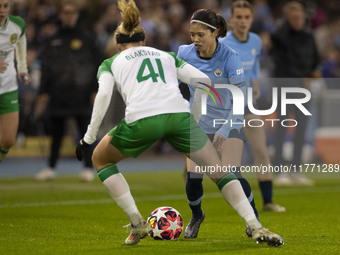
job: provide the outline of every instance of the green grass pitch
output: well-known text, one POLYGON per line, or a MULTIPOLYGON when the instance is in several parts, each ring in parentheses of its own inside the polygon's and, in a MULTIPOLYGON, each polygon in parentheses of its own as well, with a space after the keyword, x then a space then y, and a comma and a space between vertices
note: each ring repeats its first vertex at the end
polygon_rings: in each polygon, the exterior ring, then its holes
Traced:
MULTIPOLYGON (((284 238, 286 244, 278 248, 269 247, 265 244, 257 244, 245 235, 245 224, 220 195, 217 188, 208 178, 204 178, 204 187, 203 208, 206 214, 206 219, 202 226, 197 239, 187 240, 181 235, 177 241, 156 241, 148 236, 135 246, 129 247, 121 245, 128 234, 122 226, 128 224, 127 218, 109 196, 99 179, 92 183, 81 183, 76 176, 65 176, 48 183, 40 183, 27 178, 4 179, 0 180, 0 254, 158 254, 291 254, 340 254, 340 179, 316 179, 315 187, 287 187, 274 189, 275 201, 287 207, 287 213, 274 213, 262 212, 262 201, 256 180, 250 179, 250 181, 263 225, 284 238)), ((125 174, 141 214, 146 218, 153 209, 160 206, 172 206, 182 214, 185 227, 190 219, 190 212, 185 195, 185 182, 180 171, 169 172, 142 172, 125 174)))

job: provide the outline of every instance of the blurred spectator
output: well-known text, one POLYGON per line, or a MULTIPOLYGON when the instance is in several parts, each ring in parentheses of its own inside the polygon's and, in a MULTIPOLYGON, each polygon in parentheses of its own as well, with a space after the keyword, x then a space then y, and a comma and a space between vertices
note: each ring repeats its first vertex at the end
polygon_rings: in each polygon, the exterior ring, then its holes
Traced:
MULTIPOLYGON (((65 129, 66 120, 70 117, 74 117, 78 125, 79 132, 79 136, 83 136, 87 130, 87 126, 90 120, 92 104, 97 90, 96 72, 102 59, 101 53, 95 43, 95 37, 90 34, 83 28, 77 24, 79 17, 79 7, 76 1, 72 0, 65 0, 61 2, 59 16, 61 23, 60 29, 48 42, 42 54, 41 82, 36 110, 36 115, 40 117, 48 104, 48 109, 47 113, 51 129, 52 141, 48 165, 48 168, 44 169, 36 175, 36 180, 48 180, 56 177, 55 169, 65 129)), ((94 176, 92 169, 91 156, 89 151, 85 157, 85 167, 80 175, 81 179, 87 181, 93 180, 94 176)))
POLYGON ((102 47, 100 48, 106 47, 104 46, 108 44, 109 40, 111 40, 113 33, 117 27, 120 21, 120 15, 117 4, 115 3, 109 3, 106 8, 104 13, 96 23, 95 26, 95 30, 98 42, 99 42, 102 47))
POLYGON ((25 85, 24 82, 19 82, 19 96, 20 110, 19 115, 20 119, 17 140, 17 146, 21 147, 25 145, 25 137, 28 135, 36 135, 36 119, 32 118, 33 114, 33 109, 35 105, 35 101, 38 89, 40 85, 40 79, 41 75, 40 68, 40 62, 37 58, 37 50, 31 47, 27 47, 27 64, 28 72, 31 77, 29 84, 25 85))
POLYGON ((336 48, 330 48, 326 51, 322 65, 322 76, 328 79, 324 79, 326 84, 329 89, 340 89, 339 79, 332 79, 335 78, 339 78, 340 76, 340 50, 336 48))
POLYGON ((253 5, 254 7, 254 21, 251 28, 251 31, 258 33, 265 31, 266 32, 273 32, 275 29, 275 23, 271 13, 271 10, 268 5, 266 0, 255 0, 253 5))
POLYGON ((329 17, 327 22, 316 29, 314 33, 316 42, 319 50, 322 57, 327 57, 327 54, 329 54, 329 49, 332 48, 336 48, 340 49, 340 16, 335 16, 337 17, 329 17))
POLYGON ((315 2, 309 1, 307 4, 308 15, 310 16, 309 27, 310 27, 314 29, 321 25, 325 23, 326 19, 326 14, 324 10, 320 8, 319 7, 315 2))
POLYGON ((10 15, 12 4, 10 0, 0 0, 0 81, 0 163, 2 162, 15 142, 19 123, 18 83, 17 79, 23 82, 27 85, 30 81, 30 77, 27 70, 26 55, 26 43, 27 45, 25 30, 26 25, 24 20, 21 17, 10 15))
MULTIPOLYGON (((274 69, 274 76, 281 79, 273 85, 285 87, 304 87, 309 89, 309 85, 304 78, 318 76, 317 67, 320 61, 315 41, 313 35, 305 30, 305 11, 303 5, 297 2, 290 2, 285 6, 284 13, 287 20, 272 36, 272 55, 275 66, 274 69)), ((298 123, 295 129, 293 159, 291 163, 297 166, 301 164, 302 152, 305 139, 305 134, 307 121, 307 117, 295 105, 287 105, 287 114, 282 117, 281 108, 281 97, 279 97, 278 104, 278 118, 280 121, 276 127, 275 142, 275 151, 274 164, 278 165, 285 164, 283 157, 283 145, 287 128, 282 126, 280 122, 291 114, 295 114, 295 118, 298 123)), ((287 185, 293 182, 308 185, 312 185, 313 181, 306 178, 277 178, 277 184, 287 185)), ((308 108, 308 102, 303 105, 308 108)))

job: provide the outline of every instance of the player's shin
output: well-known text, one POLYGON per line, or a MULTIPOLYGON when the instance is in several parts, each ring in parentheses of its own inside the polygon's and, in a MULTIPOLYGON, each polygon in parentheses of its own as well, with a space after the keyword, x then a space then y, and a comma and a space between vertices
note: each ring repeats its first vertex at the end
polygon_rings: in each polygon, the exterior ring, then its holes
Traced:
POLYGON ((216 183, 222 194, 224 198, 238 213, 245 221, 248 226, 252 226, 253 225, 258 228, 261 228, 262 226, 256 217, 254 211, 249 202, 243 190, 241 185, 236 176, 232 173, 228 173, 221 178, 216 183))
POLYGON ((129 186, 125 179, 116 166, 117 165, 108 165, 97 171, 99 177, 108 191, 111 196, 116 202, 119 207, 126 213, 130 221, 133 226, 137 226, 144 219, 141 215, 138 210, 134 200, 130 192, 129 186))
POLYGON ((240 182, 240 183, 249 202, 252 207, 257 218, 259 218, 259 215, 255 205, 255 201, 253 195, 250 184, 249 183, 242 175, 240 171, 240 167, 237 167, 237 170, 235 174, 240 182))

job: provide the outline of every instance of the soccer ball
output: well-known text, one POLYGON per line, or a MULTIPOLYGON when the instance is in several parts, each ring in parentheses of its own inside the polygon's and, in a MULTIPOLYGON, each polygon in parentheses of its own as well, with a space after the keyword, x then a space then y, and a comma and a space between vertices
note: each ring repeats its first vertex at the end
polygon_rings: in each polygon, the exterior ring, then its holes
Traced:
POLYGON ((181 235, 183 228, 183 222, 182 217, 179 212, 175 209, 171 207, 167 206, 162 206, 164 207, 159 207, 152 211, 147 220, 147 222, 151 225, 153 229, 149 236, 153 237, 156 240, 175 240, 181 235))

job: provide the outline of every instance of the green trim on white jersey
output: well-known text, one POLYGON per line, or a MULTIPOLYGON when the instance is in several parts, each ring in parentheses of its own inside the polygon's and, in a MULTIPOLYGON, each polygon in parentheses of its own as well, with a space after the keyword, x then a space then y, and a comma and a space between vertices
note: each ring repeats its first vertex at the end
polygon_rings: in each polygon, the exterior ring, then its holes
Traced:
POLYGON ((113 75, 111 68, 111 66, 116 57, 120 54, 120 52, 118 53, 112 57, 103 61, 98 70, 97 75, 97 79, 99 79, 100 75, 105 72, 107 72, 113 75))
POLYGON ((12 22, 16 24, 20 27, 22 31, 19 37, 20 37, 25 33, 26 25, 24 20, 19 16, 8 15, 8 19, 12 22))
POLYGON ((176 68, 182 68, 186 63, 186 62, 179 58, 178 58, 174 52, 166 52, 169 54, 175 59, 176 68))
POLYGON ((0 94, 2 94, 16 90, 18 89, 17 80, 17 73, 14 62, 15 60, 15 50, 17 46, 20 39, 24 39, 25 27, 25 22, 22 18, 17 16, 9 15, 7 19, 4 27, 0 28, 0 59, 5 61, 8 65, 6 71, 0 74, 0 94))

